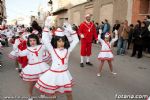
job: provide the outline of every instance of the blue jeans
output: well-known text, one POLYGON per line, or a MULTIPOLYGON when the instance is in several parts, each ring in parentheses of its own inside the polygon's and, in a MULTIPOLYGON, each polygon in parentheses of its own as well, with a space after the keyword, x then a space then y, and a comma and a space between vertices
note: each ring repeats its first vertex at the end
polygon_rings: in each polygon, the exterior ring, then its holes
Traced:
POLYGON ((120 37, 118 40, 117 49, 117 55, 124 54, 125 54, 128 40, 126 39, 124 39, 120 37))

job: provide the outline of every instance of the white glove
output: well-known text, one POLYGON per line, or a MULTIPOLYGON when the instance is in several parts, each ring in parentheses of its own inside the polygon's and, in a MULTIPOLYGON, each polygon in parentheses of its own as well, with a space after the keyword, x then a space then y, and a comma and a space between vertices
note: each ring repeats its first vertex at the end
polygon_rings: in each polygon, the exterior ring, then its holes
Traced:
POLYGON ((102 29, 99 29, 99 33, 101 36, 102 32, 102 29))
POLYGON ((99 41, 97 39, 96 44, 99 44, 99 41))
POLYGON ((82 34, 79 36, 82 38, 84 38, 84 35, 82 34))
POLYGON ((101 34, 98 35, 98 41, 101 37, 101 34))

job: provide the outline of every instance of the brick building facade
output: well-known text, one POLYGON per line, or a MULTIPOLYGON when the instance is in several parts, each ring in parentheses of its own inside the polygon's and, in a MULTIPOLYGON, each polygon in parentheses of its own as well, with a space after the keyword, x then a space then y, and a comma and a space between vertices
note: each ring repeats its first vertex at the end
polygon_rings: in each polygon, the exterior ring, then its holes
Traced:
MULTIPOLYGON (((55 14, 56 15, 58 15, 57 23, 58 22, 60 26, 63 22, 63 19, 66 18, 68 18, 71 23, 72 24, 74 24, 79 25, 83 20, 84 22, 84 15, 88 13, 92 14, 92 20, 99 23, 105 19, 109 19, 108 20, 111 25, 113 25, 117 19, 118 20, 121 22, 125 21, 123 20, 128 20, 129 24, 133 23, 134 24, 135 24, 137 20, 144 20, 145 16, 150 14, 150 0, 78 0, 81 2, 72 2, 77 0, 68 0, 68 2, 67 3, 63 3, 63 5, 61 5, 61 9, 57 10, 55 14), (66 4, 68 5, 65 5, 66 4)), ((60 0, 62 1, 58 3, 60 3, 65 0, 60 0)))
POLYGON ((6 19, 6 11, 5 0, 0 0, 0 26, 2 23, 3 19, 6 19))
POLYGON ((144 20, 146 15, 150 15, 150 0, 133 0, 133 6, 132 13, 133 11, 132 16, 132 23, 134 23, 139 19, 140 20, 144 20))

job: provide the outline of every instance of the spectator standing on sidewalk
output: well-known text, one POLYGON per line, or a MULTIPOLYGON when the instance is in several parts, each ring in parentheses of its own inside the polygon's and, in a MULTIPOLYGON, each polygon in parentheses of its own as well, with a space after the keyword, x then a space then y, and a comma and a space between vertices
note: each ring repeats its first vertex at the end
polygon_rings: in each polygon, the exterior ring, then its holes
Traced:
POLYGON ((142 57, 142 53, 144 45, 144 39, 146 36, 146 34, 148 30, 146 26, 146 23, 144 22, 140 23, 142 22, 138 20, 137 23, 138 23, 135 27, 133 35, 133 40, 134 38, 133 44, 134 42, 133 47, 133 51, 131 57, 133 57, 137 54, 135 53, 138 52, 137 58, 141 58, 142 57))
MULTIPOLYGON (((118 38, 118 31, 120 27, 119 20, 116 20, 115 24, 114 24, 112 32, 113 34, 113 38, 115 38, 116 34, 118 38)), ((116 47, 117 45, 118 40, 114 42, 113 46, 116 47)))
POLYGON ((107 19, 105 19, 104 26, 102 31, 102 35, 101 36, 103 40, 105 35, 107 32, 110 32, 110 25, 107 19))
POLYGON ((132 44, 133 35, 134 29, 134 25, 132 24, 130 25, 129 34, 128 41, 128 45, 127 49, 131 48, 130 47, 131 42, 132 44))
POLYGON ((99 23, 95 23, 96 29, 97 36, 99 33, 100 26, 99 23))
POLYGON ((114 25, 113 28, 112 32, 119 29, 120 27, 119 20, 116 20, 114 25))
POLYGON ((118 47, 117 51, 117 55, 121 55, 119 54, 124 55, 126 52, 126 48, 128 40, 129 31, 128 22, 129 21, 125 20, 122 27, 120 27, 120 32, 117 46, 118 47))
POLYGON ((147 51, 150 55, 150 41, 149 43, 150 37, 150 16, 148 14, 146 17, 145 23, 146 21, 146 26, 148 29, 147 37, 145 39, 145 43, 144 41, 145 45, 145 49, 147 49, 147 51))

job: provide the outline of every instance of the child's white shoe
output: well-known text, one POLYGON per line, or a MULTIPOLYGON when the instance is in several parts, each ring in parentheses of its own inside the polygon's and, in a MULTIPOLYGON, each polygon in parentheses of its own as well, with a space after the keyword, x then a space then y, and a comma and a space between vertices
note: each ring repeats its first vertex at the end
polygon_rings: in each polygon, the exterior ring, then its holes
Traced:
POLYGON ((27 99, 29 100, 33 100, 33 98, 31 97, 29 98, 27 99))
POLYGON ((114 75, 116 75, 118 73, 112 72, 110 72, 114 75))
POLYGON ((46 96, 44 95, 40 95, 40 98, 46 98, 46 96))
POLYGON ((101 77, 101 74, 99 73, 96 74, 98 75, 96 76, 101 77))
POLYGON ((20 69, 18 68, 14 68, 18 71, 20 69))

